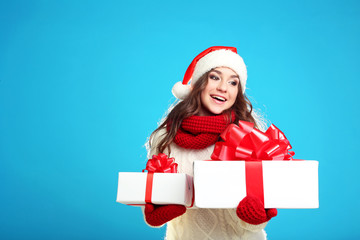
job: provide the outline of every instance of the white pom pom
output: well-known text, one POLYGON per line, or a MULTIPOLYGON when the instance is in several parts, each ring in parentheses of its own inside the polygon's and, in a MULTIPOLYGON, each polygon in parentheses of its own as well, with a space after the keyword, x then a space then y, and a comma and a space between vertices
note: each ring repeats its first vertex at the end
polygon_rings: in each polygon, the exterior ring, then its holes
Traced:
POLYGON ((177 98, 183 100, 190 92, 190 85, 183 85, 182 82, 178 82, 173 86, 172 91, 173 95, 177 98))

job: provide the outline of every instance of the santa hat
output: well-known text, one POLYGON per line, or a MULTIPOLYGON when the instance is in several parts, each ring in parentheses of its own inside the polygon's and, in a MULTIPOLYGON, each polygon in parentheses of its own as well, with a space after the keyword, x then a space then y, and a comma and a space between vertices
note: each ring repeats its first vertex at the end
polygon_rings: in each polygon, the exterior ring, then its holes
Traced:
POLYGON ((243 60, 237 53, 237 49, 233 47, 215 46, 209 48, 205 50, 195 57, 189 66, 186 71, 182 82, 178 82, 173 86, 172 92, 175 97, 179 99, 184 99, 191 91, 192 87, 199 78, 204 74, 214 68, 219 67, 227 67, 232 69, 236 73, 237 73, 240 79, 241 88, 244 94, 246 85, 247 75, 247 70, 245 64, 243 60))

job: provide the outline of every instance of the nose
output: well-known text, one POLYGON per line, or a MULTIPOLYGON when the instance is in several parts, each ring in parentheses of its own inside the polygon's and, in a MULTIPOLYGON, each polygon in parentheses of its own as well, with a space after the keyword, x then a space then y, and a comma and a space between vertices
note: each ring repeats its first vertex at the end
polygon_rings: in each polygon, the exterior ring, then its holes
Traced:
POLYGON ((223 80, 219 81, 219 82, 217 86, 217 90, 222 92, 226 92, 227 90, 228 85, 227 85, 226 81, 223 80))

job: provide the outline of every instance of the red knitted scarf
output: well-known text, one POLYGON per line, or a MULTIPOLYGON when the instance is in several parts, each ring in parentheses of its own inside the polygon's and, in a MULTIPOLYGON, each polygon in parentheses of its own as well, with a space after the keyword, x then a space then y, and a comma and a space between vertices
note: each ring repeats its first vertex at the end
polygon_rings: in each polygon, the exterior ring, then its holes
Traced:
MULTIPOLYGON (((202 149, 207 147, 213 144, 218 141, 219 136, 226 128, 230 124, 230 120, 226 114, 211 116, 192 116, 187 118, 183 120, 181 126, 176 135, 174 139, 175 143, 180 146, 187 149, 202 149)), ((234 121, 236 115, 232 114, 231 120, 234 121)))

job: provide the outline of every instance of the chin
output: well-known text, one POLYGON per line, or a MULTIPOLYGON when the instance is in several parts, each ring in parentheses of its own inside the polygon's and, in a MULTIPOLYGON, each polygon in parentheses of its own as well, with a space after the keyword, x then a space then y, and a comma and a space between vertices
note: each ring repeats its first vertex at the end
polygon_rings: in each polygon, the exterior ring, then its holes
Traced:
POLYGON ((224 109, 219 109, 221 110, 214 110, 209 112, 212 113, 214 115, 219 115, 223 113, 226 109, 222 110, 224 109))

